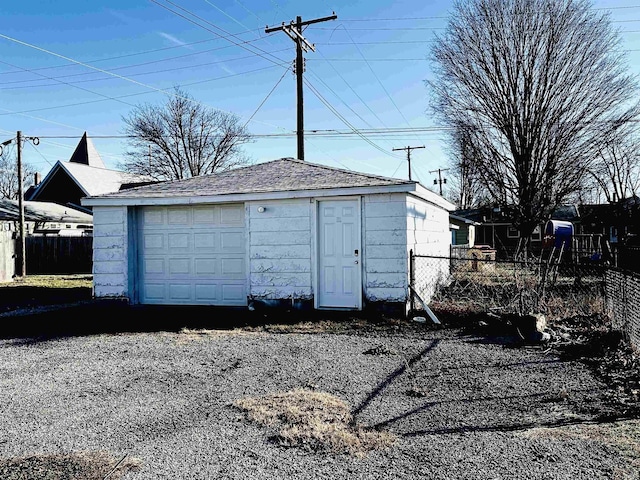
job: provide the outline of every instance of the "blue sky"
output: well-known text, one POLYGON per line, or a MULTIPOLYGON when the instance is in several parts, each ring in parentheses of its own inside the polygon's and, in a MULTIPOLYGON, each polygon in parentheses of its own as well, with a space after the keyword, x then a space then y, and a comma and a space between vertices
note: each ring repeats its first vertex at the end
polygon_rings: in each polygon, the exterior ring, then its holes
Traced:
MULTIPOLYGON (((294 44, 282 31, 267 35, 264 28, 290 22, 299 16, 306 20, 337 14, 338 19, 309 26, 304 34, 317 50, 306 54, 305 129, 361 133, 331 137, 306 135, 305 160, 380 175, 407 178, 406 153, 391 150, 408 146, 426 146, 412 151, 413 178, 433 189, 434 170, 448 167, 444 132, 430 114, 428 91, 423 82, 431 76, 428 54, 434 34, 442 33, 452 1, 378 0, 335 2, 324 0, 309 2, 278 0, 136 0, 87 1, 50 1, 5 2, 0 36, 0 137, 10 139, 18 131, 41 138, 39 146, 25 145, 24 160, 44 175, 57 160, 67 160, 86 130, 109 168, 116 168, 126 148, 126 140, 117 137, 123 135, 123 119, 137 103, 162 103, 174 85, 180 85, 200 103, 239 115, 254 135, 260 135, 245 150, 256 163, 296 154, 296 110, 295 77, 289 68, 295 56, 294 44), (380 128, 405 130, 384 135, 369 132, 380 128), (280 138, 272 134, 292 134, 280 138)), ((598 0, 593 6, 610 10, 615 26, 621 30, 631 73, 640 74, 640 0, 598 0)))

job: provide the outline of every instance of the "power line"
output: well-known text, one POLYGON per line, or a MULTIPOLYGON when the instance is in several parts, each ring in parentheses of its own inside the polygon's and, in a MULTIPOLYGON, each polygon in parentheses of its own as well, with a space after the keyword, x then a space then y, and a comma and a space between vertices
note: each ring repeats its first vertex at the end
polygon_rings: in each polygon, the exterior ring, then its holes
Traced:
MULTIPOLYGON (((203 54, 222 49, 230 48, 233 46, 225 46, 194 53, 167 58, 135 64, 121 66, 108 69, 108 71, 112 72, 120 70, 124 70, 174 60, 180 59, 203 54)), ((217 61, 191 65, 187 68, 194 68, 211 65, 228 61, 232 61, 241 60, 254 57, 253 56, 234 57, 217 61)), ((95 71, 55 76, 48 78, 59 79, 96 75, 95 71)), ((134 74, 129 74, 130 77, 144 75, 154 73, 163 73, 169 71, 173 71, 179 68, 186 68, 183 66, 175 68, 134 74)), ((1 83, 4 85, 23 84, 25 80, 15 80, 1 83)), ((28 69, 29 72, 36 73, 44 69, 40 68, 28 69)), ((84 81, 97 81, 112 77, 102 77, 102 78, 86 80, 84 81)), ((26 82, 40 80, 26 80, 26 82)), ((22 71, 12 73, 23 73, 22 71)), ((82 83, 80 81, 76 83, 82 83)), ((284 51, 285 49, 279 50, 284 51)))
MULTIPOLYGON (((209 38, 204 40, 166 47, 110 57, 99 59, 88 60, 85 62, 90 64, 121 59, 130 57, 150 54, 173 49, 182 48, 204 43, 208 43, 219 40, 221 38, 209 38)), ((141 66, 154 63, 160 63, 160 62, 208 53, 233 47, 233 45, 225 45, 227 46, 218 47, 188 54, 146 62, 111 69, 111 70, 122 69, 137 66, 141 66)), ((77 66, 77 64, 71 63, 64 64, 35 68, 34 71, 38 71, 62 68, 66 68, 72 66, 77 66)), ((0 75, 5 75, 22 73, 18 71, 11 71, 7 72, 0 72, 0 75)), ((262 40, 266 37, 256 39, 248 40, 244 43, 250 43, 262 40)), ((77 75, 87 75, 87 73, 76 74, 77 75)))
POLYGON ((240 43, 234 42, 231 38, 235 38, 236 36, 219 27, 205 19, 180 6, 169 0, 164 0, 164 1, 210 26, 225 33, 226 37, 221 35, 215 31, 168 7, 155 0, 149 0, 152 2, 172 13, 209 32, 226 40, 231 42, 231 43, 273 63, 283 62, 283 60, 264 50, 257 47, 253 47, 260 52, 253 51, 241 42, 240 43), (276 59, 276 60, 267 57, 267 55, 276 59))
MULTIPOLYGON (((416 127, 411 129, 401 128, 386 128, 356 129, 358 133, 354 133, 353 129, 349 130, 306 130, 304 134, 309 135, 323 137, 343 137, 364 134, 368 135, 385 134, 401 134, 414 132, 431 133, 440 133, 440 132, 454 129, 456 127, 440 126, 434 126, 430 127, 416 127)), ((254 134, 250 136, 258 138, 281 137, 288 137, 295 136, 296 132, 290 132, 286 133, 254 134)), ((92 135, 91 138, 114 139, 133 138, 131 135, 92 135)), ((64 135, 38 135, 39 139, 58 138, 77 138, 76 136, 64 135)))
POLYGON ((287 73, 288 73, 289 69, 288 69, 283 72, 283 73, 279 80, 278 80, 274 86, 258 106, 256 109, 249 118, 244 125, 245 128, 249 122, 250 122, 267 100, 273 93, 278 86, 284 78, 287 73))
POLYGON ((31 146, 32 144, 33 149, 41 156, 50 167, 53 167, 53 165, 40 151, 34 144, 33 146, 33 142, 26 142, 29 143, 31 146))
POLYGON ((397 158, 397 156, 391 154, 365 136, 360 132, 329 103, 320 93, 315 87, 306 80, 305 79, 305 83, 322 103, 344 123, 350 128, 351 128, 354 133, 359 136, 369 144, 386 155, 397 158))
MULTIPOLYGON (((252 58, 254 56, 244 56, 242 57, 236 57, 229 59, 221 60, 193 65, 176 67, 153 71, 129 74, 127 78, 137 77, 156 74, 182 70, 186 68, 192 69, 224 63, 252 58)), ((69 76, 51 77, 45 77, 45 78, 72 86, 82 83, 87 83, 111 80, 115 79, 112 77, 103 77, 91 79, 67 82, 62 82, 59 78, 64 78, 69 76)), ((11 90, 37 88, 52 86, 57 85, 49 83, 50 84, 30 85, 7 87, 0 87, 0 90, 11 90)), ((33 73, 37 75, 42 75, 37 72, 30 69, 24 69, 25 72, 33 73)), ((14 82, 5 82, 4 84, 24 83, 24 81, 16 81, 14 82)), ((96 75, 92 72, 79 75, 96 75)), ((40 80, 27 80, 30 81, 42 81, 40 80)), ((108 71, 114 71, 114 69, 108 71)), ((284 51, 284 49, 279 51, 284 51)))
MULTIPOLYGON (((89 93, 100 96, 108 100, 111 100, 119 102, 129 106, 134 107, 134 105, 113 97, 81 87, 77 85, 73 85, 68 82, 61 80, 53 79, 50 77, 40 73, 30 72, 48 79, 56 80, 58 83, 70 86, 89 93)), ((15 65, 2 61, 0 63, 10 66, 14 68, 22 68, 15 65)), ((29 71, 26 68, 25 71, 29 71)))
MULTIPOLYGON (((57 57, 63 58, 89 68, 135 84, 151 90, 153 92, 163 93, 170 96, 181 97, 173 92, 159 88, 134 80, 122 75, 117 74, 91 66, 37 46, 0 34, 0 38, 4 38, 17 43, 57 57)), ((83 105, 100 102, 105 100, 97 100, 95 101, 79 102, 72 104, 34 109, 18 112, 13 112, 2 114, 1 115, 29 113, 60 108, 83 105)), ((267 69, 275 67, 272 65, 270 66, 230 75, 183 84, 183 86, 188 86, 205 83, 223 78, 227 78, 267 69)), ((130 94, 113 97, 115 99, 125 98, 149 93, 151 92, 140 92, 138 93, 130 94)), ((202 102, 189 98, 190 101, 206 106, 202 102)), ((280 128, 280 127, 263 122, 259 122, 273 127, 280 128)), ((274 66, 285 66, 284 64, 274 66)))
MULTIPOLYGON (((365 61, 369 69, 386 95, 401 117, 410 128, 411 125, 407 119, 382 83, 379 78, 362 52, 360 48, 356 44, 356 48, 361 56, 365 61)), ((345 29, 346 32, 351 41, 353 42, 353 38, 347 29, 345 29)))

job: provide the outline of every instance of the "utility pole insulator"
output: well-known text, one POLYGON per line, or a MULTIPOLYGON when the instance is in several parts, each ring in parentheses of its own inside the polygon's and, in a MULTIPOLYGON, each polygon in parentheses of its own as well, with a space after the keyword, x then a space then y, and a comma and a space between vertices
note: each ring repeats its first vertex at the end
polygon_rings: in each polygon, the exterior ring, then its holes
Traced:
POLYGON ((438 179, 434 179, 434 185, 439 185, 439 192, 442 197, 443 192, 442 185, 447 183, 446 182, 446 178, 442 178, 442 172, 450 170, 448 169, 450 168, 446 168, 444 169, 440 169, 429 171, 429 173, 433 173, 437 172, 438 174, 438 179))
POLYGON ((265 33, 270 33, 278 31, 282 31, 293 40, 296 45, 296 57, 293 70, 296 76, 297 98, 297 143, 298 159, 304 160, 304 122, 303 81, 304 63, 303 52, 315 51, 315 45, 309 42, 303 35, 303 27, 308 25, 338 19, 334 11, 331 16, 304 21, 298 15, 295 21, 292 20, 288 25, 283 22, 279 27, 265 27, 265 33))

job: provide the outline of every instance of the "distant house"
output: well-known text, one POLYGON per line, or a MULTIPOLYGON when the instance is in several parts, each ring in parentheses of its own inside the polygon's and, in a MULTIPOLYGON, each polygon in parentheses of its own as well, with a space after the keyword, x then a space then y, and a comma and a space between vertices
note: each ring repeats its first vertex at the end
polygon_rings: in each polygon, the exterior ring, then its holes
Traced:
MULTIPOLYGON (((25 201, 23 205, 24 209, 25 231, 28 235, 37 234, 52 234, 64 236, 85 236, 91 234, 93 227, 93 220, 92 215, 85 212, 68 206, 64 206, 51 202, 39 202, 25 201)), ((13 200, 0 199, 0 229, 4 231, 18 231, 20 218, 19 203, 13 200)))
POLYGON ((640 197, 634 196, 614 203, 604 204, 588 204, 580 206, 581 214, 581 219, 579 227, 579 232, 585 234, 601 234, 613 247, 624 244, 631 244, 638 245, 640 230, 640 197))
POLYGON ((452 246, 463 246, 472 247, 475 245, 476 233, 476 228, 480 226, 482 223, 451 213, 449 214, 450 226, 452 234, 452 246))
POLYGON ((29 189, 25 194, 25 201, 52 202, 62 205, 66 205, 89 212, 91 211, 81 205, 80 198, 114 192, 134 185, 149 184, 155 181, 149 177, 137 175, 115 170, 107 169, 102 159, 85 132, 68 162, 59 161, 54 165, 44 179, 29 189))
MULTIPOLYGON (((38 202, 24 201, 25 256, 27 274, 87 273, 91 272, 93 218, 91 214, 80 210, 50 202, 38 202)), ((19 244, 20 214, 19 203, 13 200, 1 199, 0 204, 0 281, 10 281, 16 272, 20 270, 20 248, 19 244)))
MULTIPOLYGON (((409 307, 409 253, 447 257, 450 248, 449 215, 454 205, 416 182, 338 169, 289 158, 284 158, 224 172, 145 186, 82 199, 83 205, 93 207, 94 223, 93 281, 95 297, 119 297, 138 304, 247 306, 251 308, 278 305, 293 308, 339 309, 355 310, 374 308, 406 314, 409 307)), ((436 278, 449 274, 448 263, 442 262, 413 286, 427 302, 436 278)))
MULTIPOLYGON (((521 240, 519 231, 515 224, 513 207, 505 206, 487 206, 474 209, 458 210, 451 213, 452 218, 459 217, 475 223, 475 245, 486 245, 496 250, 497 256, 503 258, 511 256, 516 250, 521 240)), ((578 208, 574 205, 559 206, 551 215, 551 219, 572 222, 577 222, 579 218, 578 208)), ((540 251, 543 245, 543 235, 546 224, 546 220, 537 226, 530 237, 530 247, 533 252, 540 251)))

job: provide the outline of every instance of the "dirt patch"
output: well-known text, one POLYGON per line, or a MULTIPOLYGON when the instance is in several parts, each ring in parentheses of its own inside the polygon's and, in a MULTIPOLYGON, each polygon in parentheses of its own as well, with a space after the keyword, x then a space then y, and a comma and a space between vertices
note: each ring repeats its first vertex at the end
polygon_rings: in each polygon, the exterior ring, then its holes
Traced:
POLYGON ((281 445, 291 447, 297 447, 310 451, 352 455, 360 457, 365 456, 368 452, 389 447, 395 442, 395 436, 387 432, 368 429, 356 425, 346 402, 330 394, 302 389, 298 389, 288 392, 242 399, 234 402, 234 406, 244 412, 248 420, 276 431, 272 439, 281 445))
POLYGON ((620 331, 613 329, 607 317, 593 314, 594 315, 577 315, 557 320, 550 326, 553 340, 550 346, 560 352, 562 358, 581 361, 589 365, 599 378, 603 380, 608 386, 610 390, 606 394, 609 402, 617 413, 618 418, 629 418, 640 417, 640 352, 633 349, 628 341, 620 331))
POLYGON ((595 442, 605 446, 613 447, 626 459, 629 464, 628 468, 619 467, 614 473, 614 478, 638 478, 633 475, 640 471, 640 420, 625 420, 627 421, 597 423, 566 426, 555 428, 536 428, 526 431, 522 435, 531 438, 539 438, 556 439, 561 441, 572 440, 584 440, 588 442, 595 442))
POLYGON ((124 456, 119 459, 106 452, 75 452, 68 454, 51 454, 36 455, 0 460, 0 478, 5 480, 117 480, 121 478, 129 471, 137 471, 142 463, 138 460, 124 456))
MULTIPOLYGON (((609 419, 620 418, 640 418, 640 352, 632 348, 621 332, 613 329, 610 320, 601 313, 588 313, 568 315, 566 309, 563 316, 556 316, 550 321, 546 330, 550 335, 550 341, 534 347, 544 350, 546 354, 556 352, 563 360, 577 360, 589 366, 596 376, 606 384, 608 389, 605 393, 609 419)), ((462 302, 458 304, 450 302, 442 302, 434 304, 434 310, 446 326, 460 328, 467 334, 481 335, 489 341, 495 341, 510 347, 518 348, 526 346, 511 323, 504 321, 504 317, 499 317, 482 310, 478 305, 462 302)))

